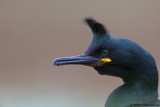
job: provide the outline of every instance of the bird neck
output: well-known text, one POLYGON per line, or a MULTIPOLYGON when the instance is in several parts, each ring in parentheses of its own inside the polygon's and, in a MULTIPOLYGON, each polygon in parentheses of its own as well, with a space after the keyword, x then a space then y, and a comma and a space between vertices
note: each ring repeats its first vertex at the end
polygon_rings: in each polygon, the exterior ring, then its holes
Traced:
POLYGON ((146 88, 144 91, 146 90, 147 92, 147 89, 151 91, 156 91, 157 93, 158 89, 158 72, 157 69, 150 71, 143 71, 145 72, 141 71, 134 71, 136 72, 140 72, 139 74, 137 73, 139 75, 133 74, 123 77, 121 77, 124 83, 125 84, 129 84, 131 86, 138 86, 140 88, 146 88))
POLYGON ((158 95, 157 91, 151 88, 150 86, 151 85, 145 82, 145 81, 141 79, 137 79, 137 80, 130 82, 126 82, 121 86, 120 86, 113 91, 109 96, 107 102, 106 100, 106 104, 105 107, 123 107, 130 106, 132 104, 146 104, 151 103, 155 101, 157 101, 158 97, 158 95))
POLYGON ((134 90, 134 88, 141 89, 140 91, 147 92, 157 92, 157 87, 154 87, 157 85, 154 85, 158 83, 155 83, 148 78, 149 77, 143 76, 139 76, 141 77, 136 76, 136 77, 127 78, 123 79, 124 83, 124 85, 122 85, 122 87, 125 86, 125 88, 133 88, 133 90, 137 92, 138 91, 134 90))
MULTIPOLYGON (((156 75, 157 77, 149 77, 152 75, 148 76, 150 75, 142 75, 138 76, 140 75, 133 77, 123 78, 124 83, 125 84, 121 86, 121 89, 128 89, 130 90, 126 93, 133 93, 135 95, 141 95, 145 98, 144 96, 147 96, 145 100, 147 101, 147 97, 154 99, 156 99, 157 101, 158 97, 158 81, 154 78, 158 78, 158 74, 156 75)), ((149 100, 150 102, 150 99, 149 100)))
POLYGON ((130 104, 145 104, 156 101, 158 99, 158 95, 157 90, 153 88, 151 83, 147 80, 146 79, 145 77, 141 77, 133 78, 132 76, 132 79, 127 78, 123 79, 124 83, 123 85, 117 88, 112 92, 108 98, 107 103, 106 101, 106 106, 104 107, 121 107, 130 106, 130 104))

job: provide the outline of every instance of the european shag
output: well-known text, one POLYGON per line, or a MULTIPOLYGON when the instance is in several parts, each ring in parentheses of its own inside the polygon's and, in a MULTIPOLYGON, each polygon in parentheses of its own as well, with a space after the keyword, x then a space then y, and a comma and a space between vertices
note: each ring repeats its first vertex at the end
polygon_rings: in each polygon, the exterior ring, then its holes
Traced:
POLYGON ((56 66, 72 64, 76 64, 85 65, 92 67, 100 74, 103 75, 107 75, 119 77, 123 80, 124 84, 115 89, 109 96, 105 104, 105 107, 124 107, 137 106, 135 107, 142 106, 155 107, 155 106, 159 107, 160 105, 159 101, 158 100, 158 72, 156 64, 154 59, 151 54, 142 48, 141 46, 134 42, 130 40, 123 38, 116 38, 112 36, 111 35, 104 26, 104 25, 91 18, 86 18, 85 21, 90 28, 91 28, 93 35, 93 39, 84 54, 70 57, 58 58, 57 58, 53 61, 56 66))

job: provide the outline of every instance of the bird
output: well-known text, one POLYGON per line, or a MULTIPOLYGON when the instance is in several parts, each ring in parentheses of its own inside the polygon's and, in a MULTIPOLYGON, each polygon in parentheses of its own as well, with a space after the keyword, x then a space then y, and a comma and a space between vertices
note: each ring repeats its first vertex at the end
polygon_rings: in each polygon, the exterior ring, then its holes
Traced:
POLYGON ((160 102, 158 99, 158 71, 154 57, 147 51, 138 44, 135 42, 125 38, 119 38, 112 36, 102 23, 96 21, 95 19, 91 18, 86 18, 85 17, 84 22, 88 25, 92 32, 93 38, 91 42, 84 53, 83 54, 69 57, 54 58, 53 63, 55 66, 70 65, 70 64, 83 65, 88 66, 93 68, 101 75, 107 75, 121 78, 123 80, 123 84, 111 92, 107 99, 107 100, 104 105, 106 107, 141 107, 145 106, 152 107, 160 107, 160 102))

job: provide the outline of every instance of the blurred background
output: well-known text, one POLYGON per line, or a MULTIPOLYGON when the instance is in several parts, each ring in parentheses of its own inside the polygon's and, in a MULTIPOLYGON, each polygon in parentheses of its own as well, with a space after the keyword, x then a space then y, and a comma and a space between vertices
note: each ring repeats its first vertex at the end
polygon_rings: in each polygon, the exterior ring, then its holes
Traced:
POLYGON ((22 0, 0 0, 0 107, 103 107, 108 96, 115 88, 122 84, 122 80, 115 77, 105 76, 99 75, 93 68, 82 66, 67 66, 57 67, 52 65, 52 60, 57 57, 62 57, 75 55, 83 53, 92 39, 92 35, 90 29, 84 24, 83 19, 86 17, 92 17, 105 25, 113 36, 117 37, 130 39, 138 43, 152 54, 155 58, 159 69, 160 69, 160 27, 160 0, 96 0, 22 0))

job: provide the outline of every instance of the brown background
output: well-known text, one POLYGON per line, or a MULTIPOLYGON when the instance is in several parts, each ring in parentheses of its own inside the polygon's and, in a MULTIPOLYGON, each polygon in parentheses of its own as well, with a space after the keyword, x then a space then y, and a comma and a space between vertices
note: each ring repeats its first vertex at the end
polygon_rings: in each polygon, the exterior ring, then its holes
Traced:
POLYGON ((101 0, 97 1, 89 0, 0 0, 0 106, 3 107, 100 107, 104 106, 105 101, 110 92, 122 83, 122 80, 116 77, 104 76, 99 75, 96 71, 91 68, 83 66, 68 66, 58 67, 52 66, 52 59, 59 57, 70 56, 83 53, 88 45, 92 38, 90 29, 81 21, 86 17, 93 17, 97 20, 105 24, 114 37, 128 38, 138 43, 147 50, 152 53, 156 60, 158 68, 160 65, 160 41, 159 43, 160 35, 160 0, 101 0))

